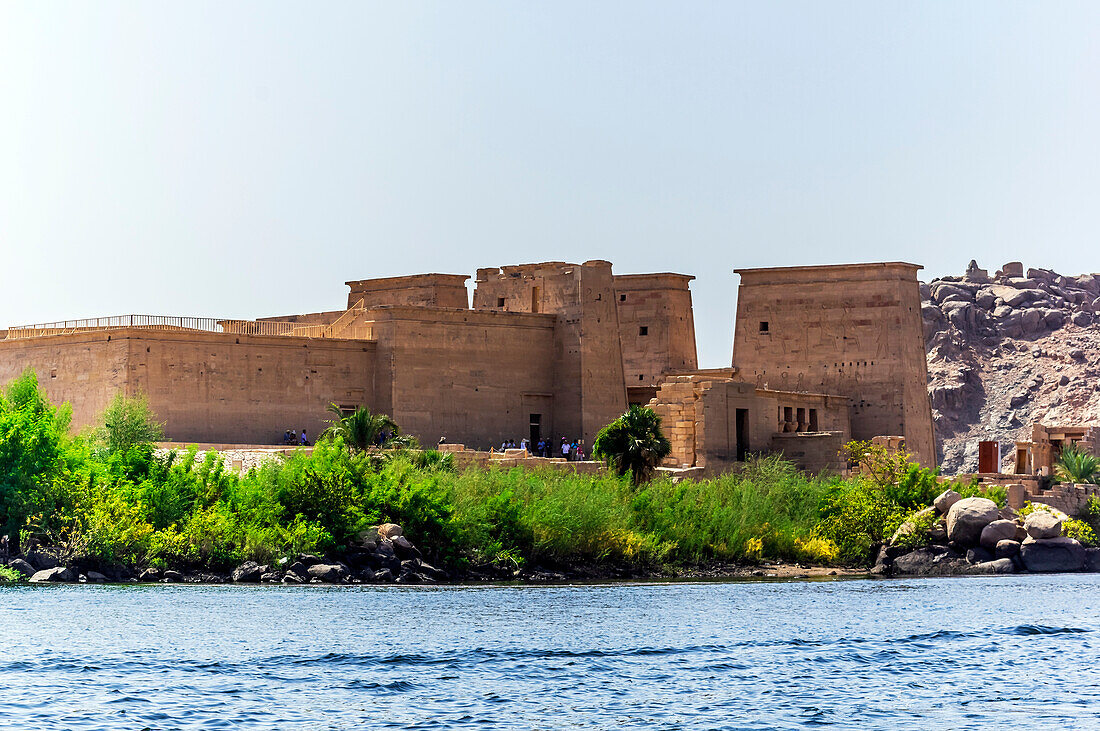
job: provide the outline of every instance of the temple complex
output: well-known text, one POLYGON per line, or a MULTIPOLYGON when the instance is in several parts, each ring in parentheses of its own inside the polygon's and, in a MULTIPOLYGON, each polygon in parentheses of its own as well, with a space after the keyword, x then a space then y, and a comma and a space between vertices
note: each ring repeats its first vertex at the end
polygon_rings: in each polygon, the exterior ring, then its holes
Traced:
POLYGON ((116 393, 145 394, 171 441, 234 444, 276 444, 287 429, 306 430, 311 439, 325 429, 329 402, 349 411, 360 405, 391 415, 403 430, 428 445, 444 440, 485 448, 509 439, 579 439, 589 446, 599 429, 633 404, 648 404, 661 415, 674 448, 668 466, 718 472, 734 467, 750 453, 780 451, 807 469, 843 469, 836 453, 848 439, 897 434, 926 465, 934 460, 931 415, 927 395, 916 266, 901 263, 741 270, 733 364, 725 369, 698 369, 689 275, 672 273, 616 275, 608 261, 554 262, 478 269, 471 303, 464 275, 438 273, 350 281, 344 309, 243 320, 133 315, 15 327, 0 332, 0 383, 32 368, 52 400, 71 403, 75 428, 93 424, 116 393))

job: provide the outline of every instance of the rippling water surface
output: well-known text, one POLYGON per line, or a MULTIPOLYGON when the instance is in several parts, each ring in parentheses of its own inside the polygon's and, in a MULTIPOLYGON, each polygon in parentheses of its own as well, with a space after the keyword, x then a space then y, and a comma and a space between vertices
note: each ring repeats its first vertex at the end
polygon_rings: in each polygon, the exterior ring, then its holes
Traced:
POLYGON ((0 587, 0 727, 23 729, 143 729, 212 728, 306 729, 557 728, 1100 728, 1100 575, 1059 575, 914 580, 445 588, 359 587, 44 586, 0 587))

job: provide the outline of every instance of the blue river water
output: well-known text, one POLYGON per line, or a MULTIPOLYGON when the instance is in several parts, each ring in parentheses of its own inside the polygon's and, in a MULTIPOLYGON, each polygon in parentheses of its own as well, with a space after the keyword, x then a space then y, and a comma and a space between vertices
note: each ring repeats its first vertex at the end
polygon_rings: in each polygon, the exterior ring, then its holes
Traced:
POLYGON ((462 728, 570 729, 847 728, 857 729, 1100 728, 1100 576, 1079 574, 899 580, 771 581, 704 583, 446 587, 0 586, 0 729, 427 729, 462 728))

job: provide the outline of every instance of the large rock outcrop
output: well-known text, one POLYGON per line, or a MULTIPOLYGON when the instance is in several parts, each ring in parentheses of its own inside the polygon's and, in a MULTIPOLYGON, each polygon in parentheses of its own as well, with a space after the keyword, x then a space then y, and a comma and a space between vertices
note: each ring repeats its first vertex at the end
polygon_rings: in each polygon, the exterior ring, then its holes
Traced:
POLYGON ((1100 275, 1063 276, 1047 269, 1026 269, 1018 262, 1006 264, 992 276, 972 262, 963 276, 943 277, 921 285, 922 305, 930 381, 929 390, 944 474, 977 471, 977 442, 984 439, 1007 441, 1027 440, 1034 421, 1100 425, 1100 275))

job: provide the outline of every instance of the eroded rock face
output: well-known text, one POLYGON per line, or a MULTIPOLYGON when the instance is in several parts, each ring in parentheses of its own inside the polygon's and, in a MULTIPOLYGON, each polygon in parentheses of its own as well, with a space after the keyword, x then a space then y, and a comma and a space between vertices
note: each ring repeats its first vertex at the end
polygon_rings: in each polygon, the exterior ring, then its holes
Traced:
POLYGON ((979 544, 982 532, 988 525, 999 519, 999 511, 996 504, 990 499, 978 497, 960 499, 950 509, 947 514, 947 532, 949 541, 953 541, 963 545, 971 546, 979 544))
POLYGON ((1015 521, 1000 519, 994 521, 986 526, 982 531, 980 538, 980 545, 989 550, 994 550, 999 542, 1003 540, 1011 540, 1015 538, 1017 526, 1015 521))
POLYGON ((32 576, 35 572, 35 570, 27 561, 17 558, 8 562, 8 566, 17 571, 25 578, 32 576))
POLYGON ((387 523, 382 525, 378 526, 377 531, 378 536, 383 539, 393 539, 394 537, 403 535, 403 529, 398 525, 390 523, 387 523))
POLYGON ((1049 539, 1061 536, 1062 530, 1062 521, 1057 518, 1048 512, 1039 510, 1027 516, 1024 522, 1024 527, 1030 537, 1034 539, 1049 539))
POLYGON ((324 583, 340 583, 348 574, 346 567, 338 564, 322 564, 321 563, 310 566, 307 573, 310 579, 318 579, 324 583))
POLYGON ((258 583, 263 575, 267 570, 267 566, 261 566, 253 561, 247 561, 233 571, 231 575, 232 582, 241 583, 258 583))
POLYGON ((960 494, 953 490, 949 489, 937 496, 933 502, 933 506, 938 514, 945 515, 955 503, 962 499, 960 494))
POLYGON ((1001 540, 996 545, 994 551, 994 555, 996 559, 1009 558, 1018 554, 1021 547, 1021 542, 1014 540, 1001 540))
POLYGON ((1027 538, 1021 546, 1020 557, 1027 570, 1034 572, 1069 572, 1082 570, 1086 562, 1086 550, 1079 542, 1071 538, 1058 536, 1054 538, 1027 538))
POLYGON ((41 570, 33 574, 29 580, 32 583, 72 582, 77 580, 77 574, 68 567, 58 567, 41 570))
MULTIPOLYGON (((922 286, 922 307, 929 372, 929 390, 944 475, 977 471, 977 441, 987 439, 1009 442, 1029 439, 1031 424, 1036 420, 1082 424, 1100 424, 1100 391, 1094 387, 1100 377, 1100 329, 1094 326, 1100 307, 1100 278, 1094 275, 1064 276, 1043 268, 1024 269, 1015 262, 1003 266, 992 278, 982 278, 980 266, 969 267, 965 277, 943 277, 922 286)), ((1012 458, 1006 454, 1005 468, 1012 458)))
POLYGON ((949 552, 941 547, 934 546, 919 549, 898 557, 894 560, 893 567, 894 572, 899 575, 915 575, 919 576, 940 575, 950 575, 965 572, 969 566, 965 559, 949 552))

